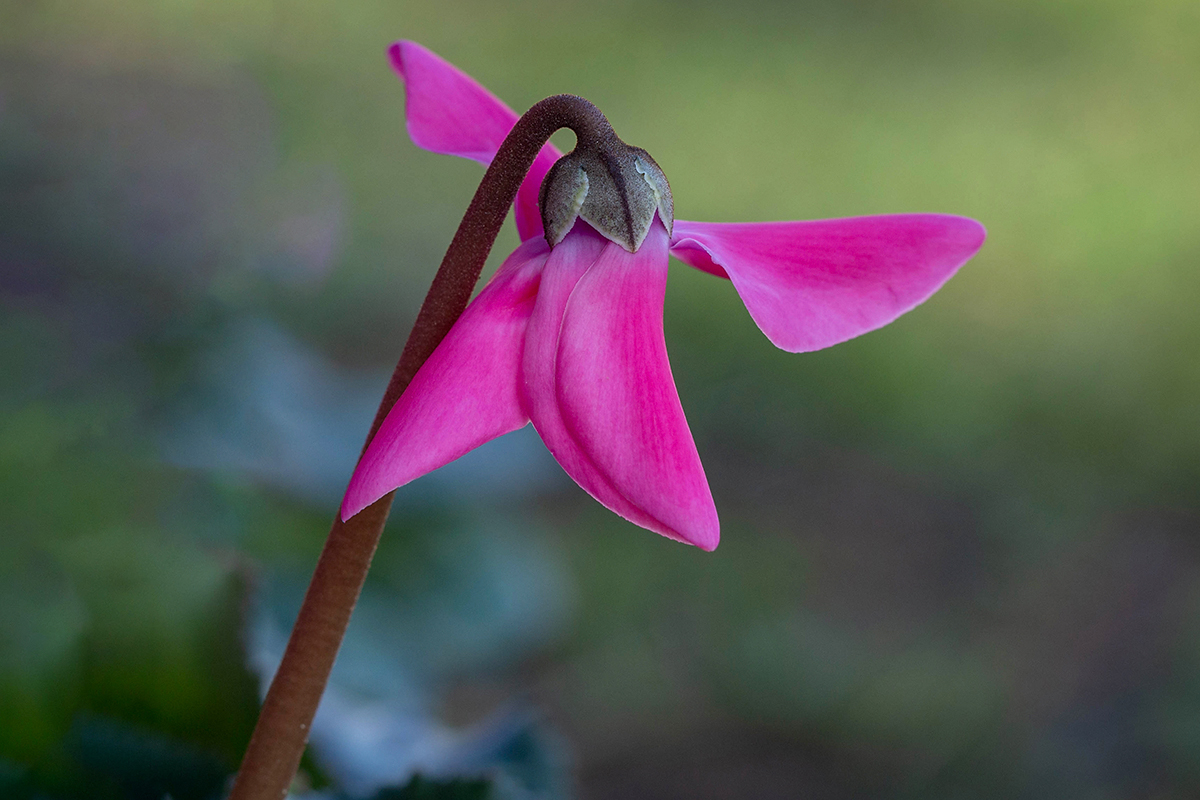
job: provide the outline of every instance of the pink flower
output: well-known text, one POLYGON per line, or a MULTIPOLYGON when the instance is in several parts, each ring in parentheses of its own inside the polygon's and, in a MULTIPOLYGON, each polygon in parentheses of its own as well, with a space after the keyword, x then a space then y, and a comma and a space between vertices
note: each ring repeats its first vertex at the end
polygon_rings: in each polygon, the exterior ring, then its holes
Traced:
MULTIPOLYGON (((544 239, 537 195, 544 176, 561 154, 547 143, 518 192, 514 213, 522 242, 468 308, 410 384, 367 449, 352 478, 341 509, 344 520, 387 493, 530 421, 561 466, 584 490, 622 517, 666 536, 711 551, 719 541, 719 523, 712 496, 673 381, 664 340, 662 317, 669 254, 696 268, 730 280, 758 326, 775 345, 792 353, 822 349, 884 325, 928 298, 982 246, 986 232, 977 221, 947 214, 907 214, 796 222, 729 224, 675 221, 670 234, 659 215, 634 254, 602 236, 581 218, 552 250, 544 239)), ((425 149, 489 163, 518 116, 474 80, 420 45, 401 41, 390 48, 393 65, 405 82, 407 127, 414 142, 425 149)))

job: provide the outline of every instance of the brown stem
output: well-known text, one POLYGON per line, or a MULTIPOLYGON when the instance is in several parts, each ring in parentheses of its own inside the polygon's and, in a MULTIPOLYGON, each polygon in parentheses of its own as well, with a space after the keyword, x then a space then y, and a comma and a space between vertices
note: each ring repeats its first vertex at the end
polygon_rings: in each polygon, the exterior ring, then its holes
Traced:
MULTIPOLYGON (((306 747, 311 724, 385 524, 394 494, 390 492, 349 520, 335 518, 282 659, 266 697, 230 795, 230 800, 283 800, 306 747)), ((433 280, 373 422, 364 449, 411 380, 465 309, 491 248, 525 176, 544 143, 561 127, 571 128, 581 142, 593 142, 614 135, 606 117, 588 101, 572 95, 557 95, 538 102, 514 125, 487 170, 433 280)))

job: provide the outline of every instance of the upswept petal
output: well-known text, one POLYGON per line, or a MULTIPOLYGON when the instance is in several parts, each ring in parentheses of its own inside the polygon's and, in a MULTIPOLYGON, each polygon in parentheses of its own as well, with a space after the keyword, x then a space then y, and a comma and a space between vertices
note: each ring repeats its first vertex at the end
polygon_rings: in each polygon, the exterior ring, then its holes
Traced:
POLYGON ((341 510, 344 521, 383 495, 459 457, 483 443, 525 425, 529 420, 521 405, 517 384, 527 325, 534 306, 539 280, 549 249, 543 240, 537 238, 521 245, 503 264, 491 281, 472 302, 406 388, 363 455, 351 479, 341 510))
POLYGON ((657 522, 648 528, 709 551, 718 546, 719 524, 711 493, 675 387, 668 360, 663 331, 663 307, 668 267, 668 234, 657 218, 638 252, 631 254, 618 245, 608 244, 572 291, 563 316, 557 356, 556 396, 564 425, 583 453, 624 499, 657 522))
POLYGON ((655 530, 656 521, 624 498, 581 450, 564 425, 558 404, 556 385, 556 358, 563 315, 572 291, 609 243, 581 219, 562 241, 551 252, 542 275, 534 310, 529 323, 522 366, 520 391, 523 407, 550 452, 571 478, 587 492, 611 510, 640 526, 655 530))
MULTIPOLYGON (((509 107, 468 75, 421 45, 410 41, 399 41, 389 47, 389 56, 393 66, 406 85, 406 124, 410 137, 417 146, 434 152, 464 157, 488 166, 518 117, 509 107)), ((538 205, 538 193, 545 174, 563 154, 550 143, 543 146, 519 190, 514 209, 519 234, 522 241, 541 236, 543 230, 538 205)))
POLYGON ((790 352, 805 352, 825 348, 885 325, 927 299, 981 248, 987 232, 979 222, 965 217, 940 214, 901 214, 794 222, 758 223, 703 223, 675 220, 670 252, 689 265, 731 279, 754 321, 775 345, 790 352))

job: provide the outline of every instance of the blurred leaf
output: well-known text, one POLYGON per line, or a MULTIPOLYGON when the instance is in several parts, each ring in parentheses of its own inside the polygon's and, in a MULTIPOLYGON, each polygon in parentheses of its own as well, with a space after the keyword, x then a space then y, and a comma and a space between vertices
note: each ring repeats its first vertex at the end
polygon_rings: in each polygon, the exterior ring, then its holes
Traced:
POLYGON ((219 795, 229 773, 228 766, 209 752, 121 722, 100 717, 82 716, 77 719, 67 738, 67 749, 78 765, 89 774, 89 780, 115 786, 122 797, 131 800, 159 800, 168 796, 176 800, 211 800, 219 795))
POLYGON ((0 606, 0 705, 9 724, 0 727, 0 755, 32 768, 38 779, 74 792, 90 784, 87 776, 109 775, 114 785, 142 785, 138 796, 151 796, 159 782, 190 774, 199 782, 179 784, 175 796, 204 797, 215 778, 234 768, 258 710, 255 682, 245 666, 241 640, 245 582, 234 568, 193 547, 134 530, 115 530, 105 533, 75 536, 5 561, 19 579, 2 583, 9 596, 0 606), (136 775, 139 763, 146 767, 144 786, 136 775))
POLYGON ((61 740, 83 698, 84 665, 83 656, 89 611, 59 564, 45 554, 19 554, 8 548, 0 548, 0 719, 7 721, 0 726, 0 756, 28 765, 37 761, 61 740))
MULTIPOLYGON (((309 752, 336 790, 358 799, 409 780, 416 772, 441 779, 487 775, 496 782, 496 800, 562 800, 569 790, 569 759, 555 732, 521 704, 500 708, 469 724, 452 726, 440 719, 436 709, 443 683, 507 663, 515 653, 540 644, 556 631, 566 599, 558 560, 536 531, 525 531, 505 521, 459 518, 449 513, 442 519, 398 513, 361 596, 312 727, 309 752)), ((262 586, 248 637, 251 663, 265 684, 279 662, 286 640, 287 622, 296 615, 305 581, 279 575, 262 586)))
POLYGON ((256 685, 244 662, 241 634, 246 582, 233 565, 189 546, 132 530, 116 530, 105 533, 81 536, 58 547, 59 553, 91 615, 86 644, 86 693, 91 710, 150 727, 213 750, 235 764, 257 713, 256 685))
POLYGON ((374 796, 373 800, 486 800, 493 797, 488 780, 456 780, 443 781, 429 780, 417 774, 404 788, 383 790, 374 796))

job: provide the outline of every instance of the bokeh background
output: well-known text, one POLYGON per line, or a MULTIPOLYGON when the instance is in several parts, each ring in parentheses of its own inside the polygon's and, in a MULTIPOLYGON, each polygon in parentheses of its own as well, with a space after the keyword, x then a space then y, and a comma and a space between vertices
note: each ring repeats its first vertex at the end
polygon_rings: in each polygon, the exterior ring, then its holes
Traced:
MULTIPOLYGON (((391 40, 411 37, 465 69, 520 111, 550 93, 578 92, 601 106, 626 140, 649 149, 671 178, 680 217, 727 222, 937 210, 978 217, 991 231, 985 249, 927 304, 885 329, 817 354, 787 355, 766 342, 726 282, 674 263, 665 312, 673 371, 723 519, 723 544, 710 555, 639 530, 601 508, 564 476, 528 428, 402 490, 295 790, 297 797, 696 798, 1182 798, 1200 795, 1200 6, 1192 0, 809 0, 805 2, 536 2, 7 0, 0 20, 0 797, 204 799, 218 796, 252 728, 260 683, 278 652, 380 394, 433 271, 481 175, 478 165, 418 151, 403 131, 403 90, 384 58, 391 40)), ((494 256, 516 244, 509 226, 494 256)))

